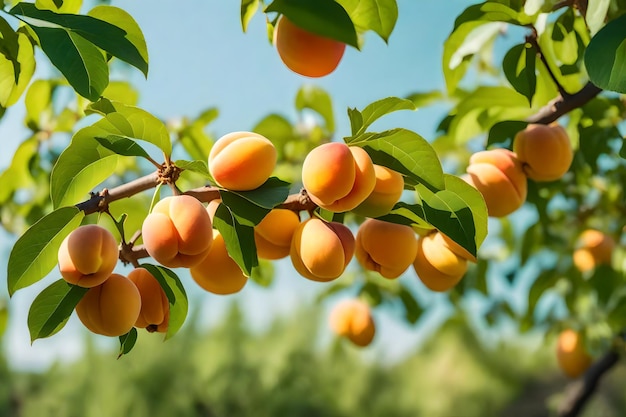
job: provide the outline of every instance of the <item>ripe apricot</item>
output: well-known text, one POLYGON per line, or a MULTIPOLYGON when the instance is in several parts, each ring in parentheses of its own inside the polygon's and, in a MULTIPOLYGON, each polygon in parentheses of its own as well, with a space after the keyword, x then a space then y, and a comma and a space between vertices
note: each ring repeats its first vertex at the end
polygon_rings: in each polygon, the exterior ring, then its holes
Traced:
POLYGON ((573 160, 573 151, 569 137, 565 129, 556 123, 548 125, 538 124, 531 124, 516 134, 513 144, 513 150, 523 164, 523 168, 528 178, 537 181, 551 181, 559 179, 567 172, 573 160))
POLYGON ((153 210, 145 219, 142 226, 142 236, 145 247, 149 255, 164 266, 175 268, 180 267, 190 267, 202 261, 210 249, 213 241, 211 232, 212 223, 208 213, 204 206, 195 198, 187 195, 167 197, 161 200, 154 206, 153 210))
POLYGON ((576 378, 583 374, 588 369, 592 362, 592 358, 587 352, 580 334, 575 331, 570 329, 566 329, 559 334, 557 342, 557 349, 556 353, 558 365, 565 374, 571 378, 576 378))
POLYGON ((274 43, 281 59, 287 67, 298 74, 310 77, 323 77, 334 71, 340 62, 345 50, 345 44, 341 42, 315 34, 297 26, 283 15, 279 18, 274 31, 274 43))
POLYGON ((169 324, 169 312, 170 310, 169 301, 163 289, 157 279, 145 268, 136 268, 129 273, 128 279, 135 284, 140 294, 141 300, 141 308, 140 313, 134 325, 136 328, 145 328, 149 331, 166 332, 169 324))
POLYGON ((448 244, 443 234, 437 231, 418 239, 418 243, 416 255, 413 265, 418 277, 426 287, 433 291, 442 292, 446 291, 455 286, 461 279, 467 270, 467 259, 454 252, 448 244))
POLYGON ((117 242, 114 237, 108 230, 96 225, 83 225, 72 231, 63 241, 58 251, 58 262, 61 275, 68 283, 89 288, 102 284, 111 274, 117 263, 119 254, 117 242))
POLYGON ((384 166, 374 164, 375 180, 375 185, 373 190, 367 198, 358 206, 352 211, 356 213, 368 217, 378 217, 387 214, 400 199, 404 189, 404 180, 401 174, 384 166))
POLYGON ((612 237, 598 230, 588 229, 582 233, 578 240, 579 246, 573 253, 573 261, 576 267, 582 272, 586 272, 591 270, 602 264, 611 264, 612 256, 615 246, 615 242, 612 237))
POLYGON ((323 208, 335 212, 344 212, 352 210, 364 201, 374 189, 376 178, 373 163, 366 151, 358 147, 350 147, 343 143, 332 142, 321 145, 310 151, 305 158, 302 168, 302 182, 309 196, 314 203, 323 208))
POLYGON ((255 189, 259 187, 268 180, 275 167, 277 159, 277 152, 271 141, 259 134, 251 132, 232 132, 221 137, 215 142, 209 154, 208 165, 211 174, 217 184, 227 189, 239 191, 245 191, 255 189))
POLYGON ((332 310, 329 317, 329 321, 330 327, 335 334, 342 337, 346 337, 357 346, 364 347, 371 343, 375 334, 375 325, 369 305, 360 300, 354 299, 348 299, 337 304, 332 310))
POLYGON ((390 279, 397 278, 413 263, 417 249, 417 241, 415 233, 411 227, 374 219, 367 219, 359 228, 356 236, 355 255, 360 264, 366 269, 378 272, 384 277, 390 279))
POLYGON ((284 209, 272 209, 254 229, 254 235, 258 258, 274 260, 283 258, 289 255, 293 234, 300 223, 300 219, 296 213, 290 210, 284 209))
POLYGON ((197 284, 205 290, 212 293, 222 295, 237 293, 244 287, 248 280, 248 278, 234 260, 229 255, 222 235, 217 230, 213 230, 213 244, 207 256, 197 265, 190 268, 190 272, 192 277, 197 284))
POLYGON ((489 216, 498 217, 507 216, 519 208, 525 202, 527 195, 527 178, 523 171, 521 163, 513 152, 505 149, 495 149, 475 153, 470 158, 470 163, 467 169, 468 176, 462 178, 481 192, 487 206, 489 216))
POLYGON ((351 231, 345 225, 335 222, 327 222, 317 218, 310 218, 300 224, 294 233, 290 250, 290 257, 296 271, 304 277, 315 281, 326 282, 338 278, 344 271, 354 254, 355 246, 355 241, 351 231))
POLYGON ((83 324, 94 333, 107 336, 120 336, 129 332, 136 322, 139 316, 141 308, 141 296, 135 284, 123 275, 113 273, 100 285, 90 288, 76 306, 77 315, 83 324))

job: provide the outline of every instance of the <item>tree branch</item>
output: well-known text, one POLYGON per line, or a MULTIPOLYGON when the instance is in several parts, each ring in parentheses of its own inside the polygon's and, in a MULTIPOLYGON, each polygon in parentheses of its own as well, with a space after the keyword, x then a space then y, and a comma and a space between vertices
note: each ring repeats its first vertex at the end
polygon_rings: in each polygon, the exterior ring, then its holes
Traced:
POLYGON ((565 400, 560 405, 558 411, 558 417, 575 417, 579 415, 587 401, 596 390, 603 375, 611 369, 618 363, 620 356, 615 350, 611 350, 589 368, 584 375, 583 378, 572 383, 566 388, 565 400))
POLYGON ((573 110, 582 106, 597 96, 603 90, 589 82, 579 91, 573 94, 568 94, 565 98, 563 95, 559 95, 535 114, 526 119, 529 123, 540 124, 548 124, 553 122, 562 116, 573 110))

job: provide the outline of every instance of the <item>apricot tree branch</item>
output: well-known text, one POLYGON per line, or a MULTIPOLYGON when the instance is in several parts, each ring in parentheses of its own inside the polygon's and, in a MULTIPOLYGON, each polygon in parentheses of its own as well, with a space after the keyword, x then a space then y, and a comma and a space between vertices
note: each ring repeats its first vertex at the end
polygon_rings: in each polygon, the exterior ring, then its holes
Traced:
POLYGON ((589 82, 581 89, 576 93, 565 96, 561 94, 547 104, 536 113, 525 120, 528 122, 538 124, 548 124, 553 122, 562 116, 573 110, 582 106, 597 96, 603 90, 589 82))

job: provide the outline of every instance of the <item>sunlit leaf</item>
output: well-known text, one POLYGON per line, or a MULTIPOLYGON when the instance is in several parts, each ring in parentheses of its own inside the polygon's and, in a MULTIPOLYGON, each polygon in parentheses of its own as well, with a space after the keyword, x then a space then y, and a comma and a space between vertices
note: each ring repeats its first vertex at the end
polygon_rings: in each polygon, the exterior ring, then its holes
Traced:
POLYGON ((94 139, 105 148, 110 150, 119 155, 124 156, 134 156, 143 157, 147 159, 150 157, 145 150, 138 144, 134 141, 123 136, 115 135, 108 135, 105 137, 95 137, 94 139))
POLYGON ((228 252, 230 256, 239 266, 246 276, 250 276, 254 267, 258 266, 258 261, 253 227, 248 225, 243 225, 238 222, 236 217, 225 204, 220 204, 215 214, 213 225, 219 231, 223 238, 228 252))
POLYGON ((308 85, 306 85, 298 90, 295 101, 296 109, 301 111, 306 108, 310 109, 321 115, 325 123, 327 130, 332 133, 335 129, 334 117, 331 97, 327 92, 319 87, 308 85))
POLYGON ((353 129, 358 128, 352 131, 353 138, 363 133, 377 120, 383 116, 390 113, 401 110, 415 110, 416 108, 411 100, 395 97, 388 97, 369 104, 360 111, 360 120, 356 119, 354 124, 351 122, 353 129), (361 121, 359 126, 357 120, 361 121))
POLYGON ((0 106, 5 108, 15 104, 26 88, 31 79, 35 69, 35 60, 33 47, 27 36, 23 33, 16 33, 7 21, 0 17, 0 56, 0 106))
POLYGON ((212 177, 209 172, 207 163, 203 161, 198 160, 190 161, 182 160, 178 160, 173 163, 177 166, 182 169, 197 173, 213 181, 212 177))
POLYGON ((357 29, 361 31, 371 30, 378 34, 387 43, 395 26, 398 16, 398 8, 396 0, 337 0, 348 13, 357 29))
POLYGON ((240 14, 242 27, 243 31, 246 32, 249 23, 252 18, 258 9, 260 2, 259 0, 241 0, 240 14))

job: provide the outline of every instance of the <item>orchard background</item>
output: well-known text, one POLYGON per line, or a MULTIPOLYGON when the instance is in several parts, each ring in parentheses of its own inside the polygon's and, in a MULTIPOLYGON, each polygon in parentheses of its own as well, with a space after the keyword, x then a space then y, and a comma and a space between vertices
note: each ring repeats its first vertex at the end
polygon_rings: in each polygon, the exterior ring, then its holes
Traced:
MULTIPOLYGON (((316 1, 278 1, 235 4, 113 3, 114 9, 80 2, 43 1, 33 4, 5 2, 0 22, 0 102, 2 106, 0 208, 6 254, 7 288, 2 310, 6 367, 1 399, 8 415, 98 413, 105 403, 111 414, 232 415, 300 413, 310 415, 514 415, 578 415, 585 404, 587 415, 623 415, 623 370, 618 367, 625 327, 623 225, 623 162, 626 25, 622 1, 512 1, 474 2, 316 1), (385 279, 353 260, 341 277, 326 283, 311 282, 296 273, 289 259, 273 262, 256 258, 250 223, 258 223, 270 208, 287 202, 290 209, 346 224, 356 234, 364 217, 319 210, 300 194, 302 164, 309 151, 323 143, 344 141, 364 148, 375 162, 400 171, 406 181, 402 200, 383 220, 410 225, 421 240, 437 228, 476 257, 455 287, 441 293, 422 285, 412 265, 400 278, 385 279), (171 161, 184 170, 175 186, 205 202, 221 196, 226 205, 213 223, 228 239, 229 252, 250 278, 239 294, 219 296, 202 292, 184 268, 156 269, 169 300, 171 325, 166 336, 133 330, 119 338, 88 336, 72 311, 86 290, 61 282, 56 255, 62 240, 82 222, 108 227, 118 242, 134 240, 149 209, 159 198, 152 161, 171 161), (487 207, 477 191, 456 177, 472 171, 470 157, 486 149, 513 148, 513 137, 529 123, 548 124, 556 121, 564 127, 574 152, 566 173, 552 181, 525 181, 526 193, 512 214, 487 219, 487 207), (237 192, 216 188, 206 164, 210 148, 219 137, 233 131, 254 131, 268 137, 277 148, 278 163, 271 179, 257 190, 237 192), (307 78, 289 71, 268 39, 279 12, 308 29, 350 44, 336 70, 323 78, 307 78), (373 344, 360 350, 328 331, 328 314, 340 300, 357 297, 371 306, 376 329, 373 344), (566 328, 581 336, 581 351, 594 359, 570 386, 556 371, 555 339, 566 328), (599 230, 615 241, 605 262, 586 269, 574 260, 586 229, 599 230), (167 402, 155 381, 167 381, 176 400, 167 402), (612 377, 588 403, 600 380, 610 369, 612 377), (243 324, 237 306, 223 314, 236 301, 254 328, 243 324), (105 215, 99 201, 116 197, 105 215), (137 391, 122 391, 129 380, 139 382, 137 391), (274 321, 275 314, 291 317, 282 323, 274 321), (89 397, 77 400, 86 386, 89 397), (335 383, 338 390, 318 390, 335 383), (56 359, 64 365, 47 368, 56 359)), ((123 246, 116 272, 128 275, 133 263, 156 264, 140 246, 123 246)), ((174 191, 164 184, 161 198, 174 191)), ((545 156, 541 142, 532 149, 545 156)))

